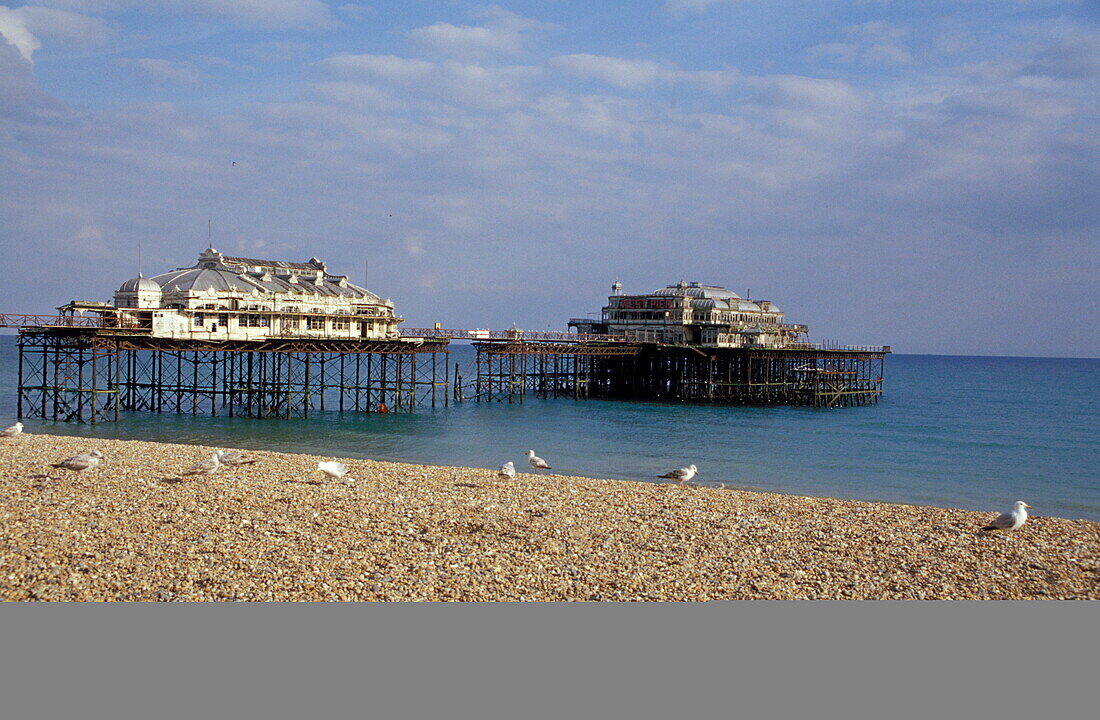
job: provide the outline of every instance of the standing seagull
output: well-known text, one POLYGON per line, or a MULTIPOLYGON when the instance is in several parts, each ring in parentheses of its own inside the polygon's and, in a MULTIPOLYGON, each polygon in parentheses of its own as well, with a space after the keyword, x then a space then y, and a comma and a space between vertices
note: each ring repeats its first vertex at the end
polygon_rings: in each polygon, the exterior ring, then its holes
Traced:
POLYGON ((317 463, 317 469, 330 478, 338 480, 342 479, 349 483, 354 482, 353 478, 347 476, 348 471, 345 465, 336 461, 323 461, 317 463))
POLYGON ((514 479, 516 474, 513 462, 509 461, 502 465, 498 473, 498 478, 503 479, 514 479))
POLYGON ((692 464, 689 467, 677 469, 657 477, 661 478, 673 480, 682 486, 684 482, 690 481, 697 473, 696 465, 692 464))
POLYGON ((552 469, 550 465, 545 460, 540 457, 536 456, 534 450, 529 450, 527 454, 530 465, 536 472, 540 472, 543 469, 552 469))
POLYGON ((23 422, 16 422, 16 423, 0 431, 0 438, 6 438, 13 437, 22 433, 23 427, 23 422))
POLYGON ((1012 510, 1001 514, 980 530, 985 531, 999 530, 1014 531, 1024 525, 1028 518, 1027 508, 1028 509, 1033 507, 1022 501, 1016 501, 1012 510))
POLYGON ((249 464, 255 463, 258 461, 238 451, 228 452, 224 450, 218 450, 217 453, 220 464, 232 467, 236 467, 249 464))
POLYGON ((183 473, 184 476, 197 475, 208 475, 212 474, 218 470, 221 464, 218 453, 213 453, 210 458, 196 462, 192 467, 183 473))
POLYGON ((88 469, 93 469, 98 466, 104 457, 100 451, 93 449, 90 453, 80 454, 76 455, 58 463, 51 464, 51 467, 69 470, 79 473, 88 469))

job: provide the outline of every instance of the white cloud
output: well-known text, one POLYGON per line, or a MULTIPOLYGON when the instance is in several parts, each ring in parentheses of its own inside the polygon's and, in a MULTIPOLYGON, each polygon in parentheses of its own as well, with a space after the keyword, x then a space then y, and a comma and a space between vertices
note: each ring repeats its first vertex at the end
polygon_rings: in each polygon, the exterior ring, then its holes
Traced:
POLYGON ((911 65, 914 59, 905 44, 906 30, 881 21, 873 21, 851 26, 845 29, 845 43, 825 43, 814 46, 807 52, 811 59, 841 64, 859 62, 864 65, 911 65))
POLYGON ((702 12, 716 5, 728 2, 732 2, 737 0, 666 0, 665 5, 666 9, 673 13, 679 14, 684 13, 697 13, 702 12))
POLYGON ((437 65, 431 62, 417 59, 408 59, 395 56, 372 55, 368 54, 358 55, 344 54, 332 57, 322 63, 323 68, 337 72, 342 76, 355 76, 402 83, 421 80, 429 76, 437 65))
MULTIPOLYGON (((321 63, 319 68, 333 79, 349 83, 343 88, 350 97, 362 99, 369 96, 373 103, 384 103, 393 107, 410 104, 412 98, 443 100, 472 107, 500 109, 522 101, 527 82, 539 74, 539 68, 522 66, 487 66, 448 59, 438 63, 392 56, 364 55, 340 55, 321 63)), ((327 89, 331 92, 339 88, 330 84, 327 89)))
POLYGON ((447 23, 441 22, 412 30, 407 37, 417 45, 451 56, 466 58, 476 58, 494 54, 516 55, 522 52, 523 44, 520 34, 510 29, 494 28, 479 26, 458 26, 447 23))
POLYGON ((423 256, 425 252, 424 242, 422 237, 415 235, 410 235, 405 237, 403 243, 406 251, 410 256, 415 258, 423 256))
POLYGON ((597 79, 619 87, 631 89, 643 87, 661 81, 668 81, 674 78, 676 70, 655 61, 625 59, 581 53, 556 57, 551 60, 551 66, 573 76, 597 79))
MULTIPOLYGON (((0 39, 0 153, 4 147, 2 128, 5 120, 19 122, 41 122, 48 123, 59 117, 66 116, 70 111, 61 104, 45 95, 38 86, 33 73, 33 66, 23 57, 15 46, 0 39)), ((0 167, 4 162, 0 160, 0 167)))
POLYGON ((732 86, 737 80, 737 72, 729 70, 707 71, 683 71, 670 64, 646 60, 627 59, 587 54, 573 54, 553 58, 549 63, 551 67, 572 76, 599 80, 624 89, 637 89, 659 83, 673 84, 678 83, 692 84, 713 92, 719 92, 732 86))
POLYGON ((1100 78, 1100 32, 1085 33, 1081 31, 1062 38, 1044 48, 1022 67, 1022 74, 1044 76, 1051 78, 1076 80, 1100 78))
POLYGON ((82 44, 102 44, 110 37, 110 30, 106 22, 101 19, 69 11, 37 6, 23 6, 14 11, 23 19, 27 27, 37 36, 49 39, 82 44))
POLYGON ((17 49, 22 58, 28 62, 33 62, 33 53, 41 47, 40 41, 30 31, 23 16, 17 10, 13 10, 6 6, 0 6, 0 37, 9 44, 17 49))
POLYGON ((847 111, 860 110, 864 105, 864 99, 852 86, 840 80, 813 78, 804 76, 786 75, 770 75, 766 76, 745 76, 744 82, 764 95, 775 104, 822 110, 837 109, 847 111))
POLYGON ((115 61, 119 66, 131 68, 139 72, 146 77, 161 82, 167 82, 177 84, 193 84, 199 82, 204 76, 193 63, 185 61, 173 61, 155 58, 121 58, 115 61))
POLYGON ((314 29, 330 27, 334 22, 332 12, 323 0, 38 0, 36 4, 94 14, 107 14, 137 9, 144 11, 158 10, 184 16, 205 16, 229 19, 246 25, 271 29, 291 28, 314 29))
POLYGON ((85 223, 79 227, 72 242, 67 245, 75 253, 86 258, 90 258, 106 260, 112 258, 112 249, 108 241, 106 232, 98 225, 91 223, 85 223))
POLYGON ((489 8, 482 13, 488 18, 486 24, 479 26, 457 25, 441 22, 411 30, 407 36, 412 44, 422 49, 463 60, 475 60, 494 55, 515 56, 523 52, 530 33, 535 30, 548 28, 552 26, 497 8, 489 8))

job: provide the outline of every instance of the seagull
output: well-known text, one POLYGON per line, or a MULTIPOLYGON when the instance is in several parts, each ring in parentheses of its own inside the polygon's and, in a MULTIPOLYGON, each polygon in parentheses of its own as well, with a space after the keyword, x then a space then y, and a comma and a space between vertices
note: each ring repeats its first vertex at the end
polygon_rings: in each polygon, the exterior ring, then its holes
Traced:
POLYGON ((509 461, 502 465, 498 473, 498 478, 503 479, 514 479, 516 474, 513 462, 509 461))
POLYGON ((16 422, 16 423, 0 431, 0 438, 6 438, 13 437, 22 433, 23 427, 23 422, 16 422))
POLYGON ((348 471, 345 465, 336 461, 323 461, 317 463, 317 468, 327 476, 335 480, 343 479, 347 482, 354 482, 353 478, 347 476, 348 471))
POLYGON ((79 454, 58 463, 51 464, 51 467, 70 470, 78 473, 88 469, 93 469, 98 466, 104 457, 100 451, 93 450, 89 453, 79 454))
POLYGON ((658 476, 660 478, 674 480, 681 485, 685 482, 691 480, 697 473, 697 467, 692 463, 689 467, 677 469, 658 476))
POLYGON ((536 456, 534 450, 529 450, 527 454, 529 462, 532 468, 537 471, 541 471, 543 469, 552 469, 550 465, 545 460, 540 457, 536 456))
POLYGON ((1022 501, 1016 501, 1012 510, 1001 514, 980 530, 985 531, 999 530, 1014 531, 1024 525, 1028 518, 1027 508, 1028 509, 1033 507, 1022 501))
POLYGON ((213 453, 210 458, 196 462, 192 467, 183 473, 184 476, 195 475, 209 475, 217 471, 221 465, 220 458, 218 453, 213 453))
POLYGON ((217 450, 217 454, 220 464, 232 467, 234 467, 255 463, 258 461, 238 451, 228 452, 224 450, 217 450))

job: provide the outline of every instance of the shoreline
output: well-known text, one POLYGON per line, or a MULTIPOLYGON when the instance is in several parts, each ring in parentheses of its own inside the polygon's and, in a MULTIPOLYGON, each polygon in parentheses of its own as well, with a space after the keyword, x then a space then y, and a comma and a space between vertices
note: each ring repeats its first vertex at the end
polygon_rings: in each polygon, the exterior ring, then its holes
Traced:
POLYGON ((322 480, 315 463, 326 457, 246 449, 259 463, 195 479, 178 480, 178 474, 216 449, 208 446, 26 433, 0 442, 0 600, 662 600, 890 598, 935 599, 1100 598, 1100 523, 1039 516, 1011 535, 977 531, 996 514, 947 508, 778 494, 735 489, 521 473, 513 481, 498 480, 494 470, 342 458, 356 483, 322 480), (80 474, 50 469, 48 464, 94 448, 105 454, 105 464, 80 474))

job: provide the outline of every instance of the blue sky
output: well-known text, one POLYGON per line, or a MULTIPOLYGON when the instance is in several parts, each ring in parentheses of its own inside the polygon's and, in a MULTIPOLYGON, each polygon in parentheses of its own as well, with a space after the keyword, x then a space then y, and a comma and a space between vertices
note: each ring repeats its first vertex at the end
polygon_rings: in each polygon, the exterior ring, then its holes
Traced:
POLYGON ((323 2, 319 0, 0 0, 0 247, 10 267, 0 288, 0 312, 40 312, 73 298, 105 299, 136 270, 135 249, 140 240, 147 274, 189 264, 205 245, 209 218, 215 246, 226 252, 293 260, 316 255, 357 278, 369 259, 371 288, 393 298, 411 326, 562 328, 566 319, 598 310, 613 280, 638 293, 683 279, 719 284, 775 302, 818 339, 890 344, 902 352, 1100 356, 1100 301, 1100 2, 1025 0, 982 2, 667 0, 624 2, 323 2))

